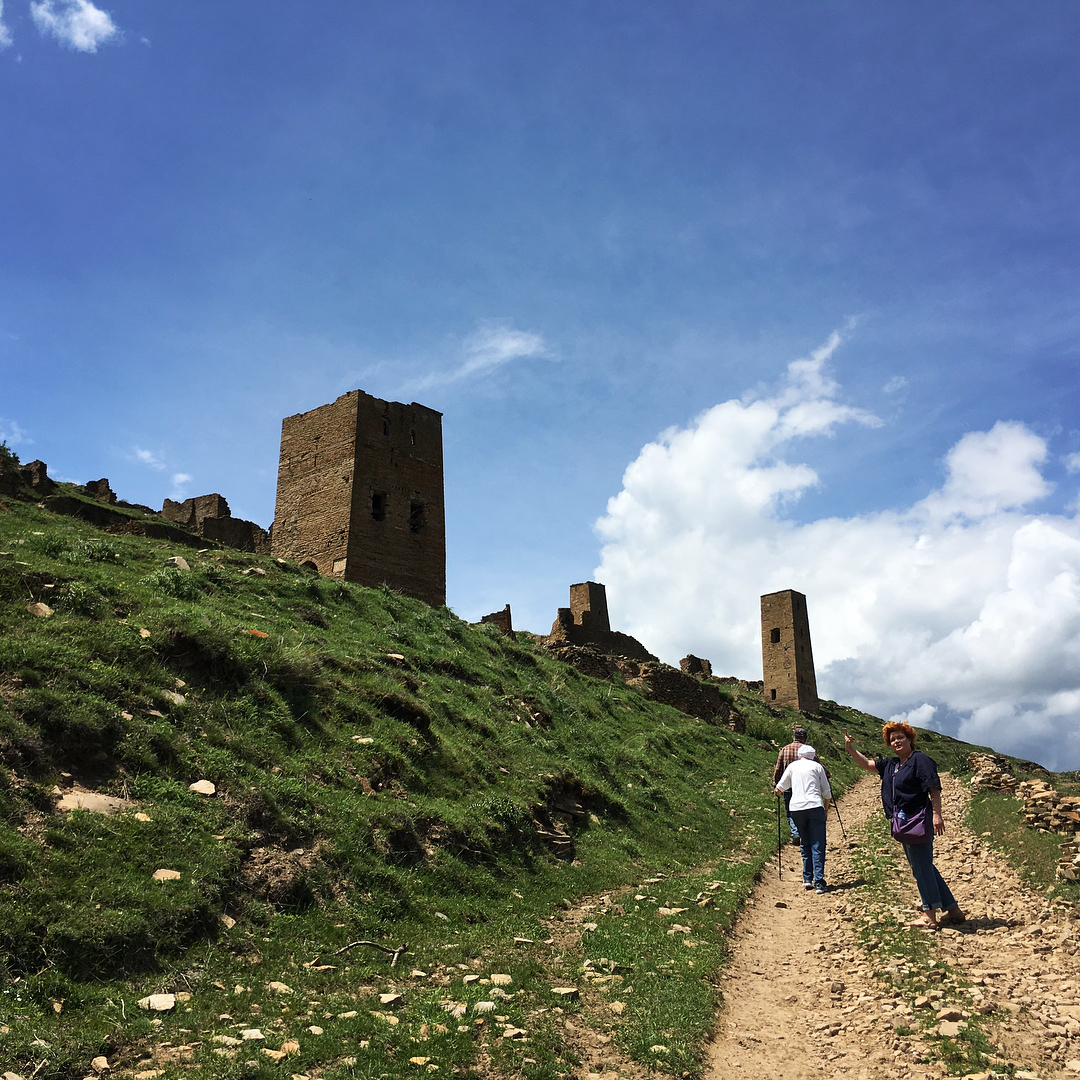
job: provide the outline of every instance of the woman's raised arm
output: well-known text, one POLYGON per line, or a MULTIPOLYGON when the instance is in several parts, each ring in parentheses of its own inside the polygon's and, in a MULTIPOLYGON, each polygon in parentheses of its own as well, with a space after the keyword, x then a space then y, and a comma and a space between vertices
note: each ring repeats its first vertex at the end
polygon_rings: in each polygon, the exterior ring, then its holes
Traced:
POLYGON ((854 748, 852 738, 846 730, 844 734, 845 745, 845 749, 855 762, 867 771, 877 773, 877 768, 874 761, 854 748))

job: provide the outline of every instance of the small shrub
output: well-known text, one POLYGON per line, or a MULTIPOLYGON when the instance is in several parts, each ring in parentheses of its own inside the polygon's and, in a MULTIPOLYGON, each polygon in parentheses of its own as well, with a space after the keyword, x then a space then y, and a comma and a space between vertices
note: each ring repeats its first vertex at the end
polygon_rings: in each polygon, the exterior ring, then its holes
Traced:
POLYGON ((192 602, 198 600, 203 593, 199 580, 191 575, 191 571, 183 571, 176 567, 165 567, 146 576, 139 581, 141 585, 177 599, 192 602))
POLYGON ((470 808, 480 819, 492 822, 500 829, 506 831, 516 828, 531 828, 531 818, 526 808, 504 794, 494 794, 475 800, 470 804, 470 808))
POLYGON ((110 541, 103 539, 94 539, 90 540, 79 540, 60 556, 66 561, 78 564, 82 564, 94 562, 112 562, 119 558, 120 552, 110 541))
POLYGON ((106 613, 107 605, 106 599, 94 585, 88 582, 71 582, 64 586, 57 596, 58 606, 73 613, 91 618, 100 618, 106 613))

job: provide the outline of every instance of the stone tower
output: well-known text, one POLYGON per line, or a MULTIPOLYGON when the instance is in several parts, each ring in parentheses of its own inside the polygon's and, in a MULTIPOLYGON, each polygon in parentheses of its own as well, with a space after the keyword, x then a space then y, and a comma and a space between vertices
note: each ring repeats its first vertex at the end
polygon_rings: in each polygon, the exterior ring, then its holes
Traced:
POLYGON ((324 574, 367 586, 385 585, 437 607, 445 603, 445 537, 441 413, 421 405, 383 401, 358 390, 339 396, 335 402, 283 419, 275 520, 272 532, 272 555, 309 564, 324 574))
POLYGON ((606 598, 606 590, 604 584, 588 581, 570 585, 570 610, 574 623, 589 630, 602 633, 611 631, 606 598))
POLYGON ((817 712, 818 699, 806 602, 806 596, 792 589, 761 595, 761 623, 764 691, 765 703, 791 707, 806 712, 817 712))

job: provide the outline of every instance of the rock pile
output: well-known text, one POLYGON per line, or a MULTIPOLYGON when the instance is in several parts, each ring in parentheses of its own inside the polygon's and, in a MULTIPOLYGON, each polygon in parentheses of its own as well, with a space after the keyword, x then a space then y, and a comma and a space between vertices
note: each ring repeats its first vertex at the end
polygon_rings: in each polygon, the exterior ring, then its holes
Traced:
POLYGON ((1043 781, 1026 781, 1016 786, 1016 793, 1024 802, 1024 819, 1028 827, 1043 832, 1052 832, 1068 835, 1080 832, 1080 797, 1060 795, 1050 784, 1043 781))
POLYGON ((1080 845, 1075 841, 1062 843, 1057 874, 1059 880, 1065 880, 1076 881, 1080 880, 1080 845))
POLYGON ((1006 793, 1014 793, 1018 782, 1009 770, 1010 765, 1007 759, 994 755, 975 752, 967 755, 967 761, 973 771, 971 783, 972 791, 988 790, 1006 793))
POLYGON ((1057 872, 1058 880, 1080 881, 1080 842, 1075 838, 1080 832, 1080 797, 1060 795, 1048 782, 1033 780, 1017 784, 1015 794, 1024 800, 1024 820, 1028 827, 1043 833, 1054 833, 1075 837, 1062 843, 1057 872))

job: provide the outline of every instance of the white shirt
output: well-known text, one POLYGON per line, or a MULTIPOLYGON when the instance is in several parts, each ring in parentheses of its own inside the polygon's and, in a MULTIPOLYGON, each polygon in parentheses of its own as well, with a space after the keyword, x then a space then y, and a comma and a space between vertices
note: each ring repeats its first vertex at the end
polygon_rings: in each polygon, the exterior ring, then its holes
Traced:
POLYGON ((823 796, 831 799, 832 794, 828 779, 824 769, 818 762, 808 758, 800 758, 788 765, 776 786, 782 791, 791 790, 792 796, 788 810, 802 810, 824 806, 823 796))

